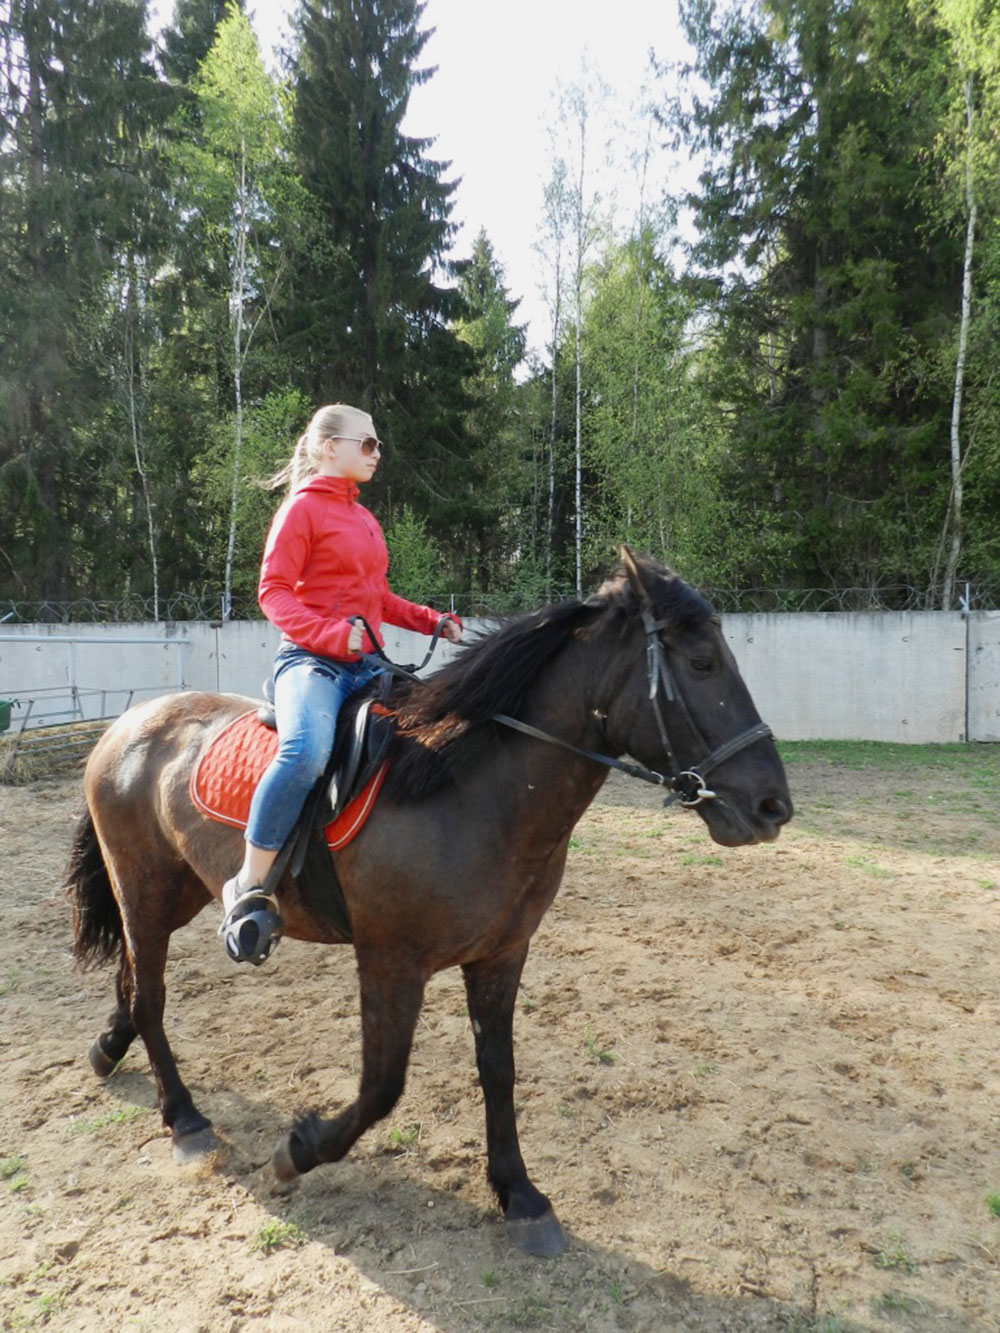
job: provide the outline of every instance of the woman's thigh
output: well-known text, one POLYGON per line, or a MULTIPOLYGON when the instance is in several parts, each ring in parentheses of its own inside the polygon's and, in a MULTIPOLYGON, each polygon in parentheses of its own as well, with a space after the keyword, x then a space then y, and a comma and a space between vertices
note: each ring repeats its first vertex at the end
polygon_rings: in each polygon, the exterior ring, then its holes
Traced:
POLYGON ((305 659, 287 664, 275 680, 275 712, 279 743, 279 759, 284 766, 300 770, 314 782, 322 771, 332 749, 337 716, 344 701, 356 687, 354 676, 349 671, 341 672, 305 659))

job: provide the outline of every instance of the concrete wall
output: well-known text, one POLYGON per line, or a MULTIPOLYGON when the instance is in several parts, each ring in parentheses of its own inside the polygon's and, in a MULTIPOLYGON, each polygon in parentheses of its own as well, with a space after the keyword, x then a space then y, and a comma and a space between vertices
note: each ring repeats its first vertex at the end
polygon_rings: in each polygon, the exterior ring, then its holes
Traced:
MULTIPOLYGON (((861 613, 731 614, 723 618, 724 631, 761 714, 782 739, 860 739, 917 743, 954 741, 966 739, 966 622, 960 613, 927 612, 861 613)), ((990 682, 982 678, 979 688, 995 700, 1000 689, 1000 660, 990 682)))
POLYGON ((1000 611, 974 613, 969 620, 968 734, 971 740, 1000 742, 1000 611))
MULTIPOLYGON (((727 614, 722 625, 761 713, 782 739, 861 739, 911 742, 1000 741, 1000 612, 948 613, 889 613, 727 614)), ((278 643, 278 632, 263 621, 156 625, 0 626, 0 698, 18 699, 12 722, 16 729, 32 699, 32 721, 65 721, 69 716, 98 717, 122 711, 131 692, 135 700, 181 688, 220 690, 258 697, 278 643)), ((394 661, 415 662, 423 658, 427 639, 386 626, 387 650, 394 661)), ((443 640, 434 658, 435 667, 448 660, 455 650, 443 640)))

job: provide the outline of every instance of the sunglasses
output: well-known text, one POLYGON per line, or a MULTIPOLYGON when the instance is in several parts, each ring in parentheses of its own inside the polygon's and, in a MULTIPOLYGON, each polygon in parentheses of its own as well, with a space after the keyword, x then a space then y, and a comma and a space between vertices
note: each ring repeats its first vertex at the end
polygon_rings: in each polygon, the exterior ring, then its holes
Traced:
POLYGON ((376 437, 333 437, 348 440, 359 443, 362 453, 367 456, 372 456, 377 452, 382 453, 382 443, 376 437))

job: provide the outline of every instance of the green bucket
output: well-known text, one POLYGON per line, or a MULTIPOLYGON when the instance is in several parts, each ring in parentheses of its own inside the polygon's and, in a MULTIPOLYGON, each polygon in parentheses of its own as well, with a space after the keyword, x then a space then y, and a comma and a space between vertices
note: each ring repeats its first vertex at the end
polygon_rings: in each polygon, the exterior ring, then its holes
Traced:
POLYGON ((5 731, 10 727, 12 708, 15 701, 7 699, 0 699, 0 733, 5 731))

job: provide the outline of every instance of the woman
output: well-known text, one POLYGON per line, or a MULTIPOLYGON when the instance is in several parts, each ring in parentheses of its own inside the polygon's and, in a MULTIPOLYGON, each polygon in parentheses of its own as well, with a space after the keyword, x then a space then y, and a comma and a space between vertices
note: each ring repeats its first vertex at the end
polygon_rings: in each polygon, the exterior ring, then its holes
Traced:
POLYGON ((453 642, 461 640, 461 621, 392 594, 387 583, 388 554, 380 526, 370 512, 358 503, 359 486, 372 478, 382 452, 370 414, 340 403, 318 409, 285 468, 272 479, 273 486, 289 483, 289 494, 272 521, 263 557, 258 597, 265 616, 283 632, 274 667, 274 701, 280 748, 256 789, 250 809, 243 865, 223 889, 224 920, 219 932, 233 961, 264 962, 283 932, 276 898, 262 891, 267 875, 330 756, 338 712, 346 698, 369 682, 376 672, 358 658, 376 647, 352 617, 363 616, 377 636, 382 621, 430 635, 443 618, 448 621, 442 633, 453 642))

